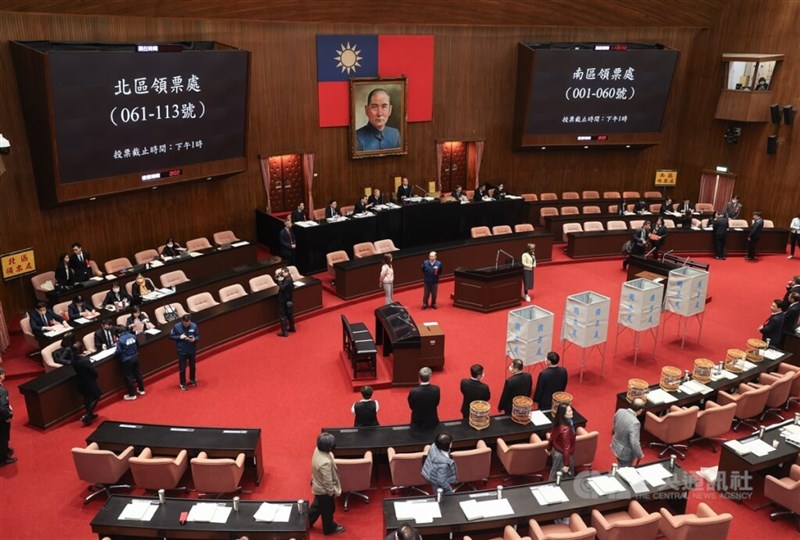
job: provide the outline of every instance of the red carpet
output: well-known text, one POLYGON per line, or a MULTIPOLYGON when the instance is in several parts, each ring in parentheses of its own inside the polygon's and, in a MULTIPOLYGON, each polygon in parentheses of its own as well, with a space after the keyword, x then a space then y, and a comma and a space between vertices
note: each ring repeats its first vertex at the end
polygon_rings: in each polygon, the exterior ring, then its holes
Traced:
MULTIPOLYGON (((309 463, 316 436, 322 426, 339 426, 351 424, 350 404, 357 398, 339 363, 340 313, 372 326, 372 310, 382 303, 382 296, 343 306, 326 292, 322 313, 298 322, 298 333, 287 339, 277 338, 272 331, 204 356, 198 367, 199 389, 180 392, 174 372, 149 384, 146 396, 132 403, 116 399, 102 403, 98 410, 102 418, 122 421, 221 426, 259 426, 264 430, 265 479, 261 486, 246 485, 251 498, 309 498, 309 463)), ((594 469, 607 469, 613 460, 608 447, 616 392, 624 390, 628 378, 639 377, 656 383, 662 364, 688 368, 697 356, 720 360, 729 347, 743 347, 747 338, 757 336, 756 327, 766 318, 771 299, 782 295, 787 278, 798 272, 798 262, 775 255, 750 264, 739 258, 712 262, 710 286, 714 299, 707 308, 702 335, 698 344, 693 333, 681 351, 674 319, 666 328, 666 339, 658 344, 657 359, 652 359, 650 338, 645 338, 637 366, 633 366, 630 333, 620 339, 618 357, 612 358, 616 325, 616 305, 624 275, 618 261, 553 264, 537 268, 534 303, 556 313, 555 329, 558 336, 565 295, 592 289, 613 299, 604 377, 600 378, 599 361, 595 354, 588 363, 582 385, 578 383, 577 365, 578 349, 569 349, 565 364, 572 374, 568 389, 575 395, 575 407, 588 418, 588 429, 601 431, 601 442, 594 469)), ((16 416, 12 428, 12 444, 20 461, 0 470, 0 537, 4 540, 51 538, 93 538, 88 523, 103 503, 99 499, 84 507, 85 486, 76 476, 69 449, 82 444, 92 428, 83 428, 77 420, 44 433, 26 426, 27 414, 17 387, 28 376, 16 376, 7 381, 16 416)), ((446 369, 434 375, 434 382, 442 387, 441 419, 457 418, 460 404, 458 380, 468 374, 468 365, 481 361, 496 404, 504 377, 505 312, 483 315, 451 307, 452 281, 440 286, 440 310, 420 311, 421 288, 398 292, 398 300, 410 308, 417 321, 439 321, 446 333, 446 369)), ((726 500, 702 483, 690 498, 690 510, 703 500, 719 512, 732 512, 735 517, 729 538, 789 538, 795 530, 790 520, 769 521, 769 508, 756 512, 726 500)), ((349 529, 341 538, 364 539, 382 538, 382 503, 390 481, 387 467, 378 468, 378 485, 368 505, 354 499, 349 513, 337 509, 337 520, 349 529)), ((409 422, 405 388, 376 391, 381 406, 379 417, 384 424, 409 422)), ((5 357, 7 370, 15 374, 29 372, 34 362, 20 356, 22 336, 15 335, 12 347, 5 357)), ((718 456, 703 446, 691 448, 683 465, 692 471, 717 464, 718 456)), ((652 460, 656 453, 646 450, 646 461, 652 460)), ((318 525, 311 538, 322 538, 318 525)))

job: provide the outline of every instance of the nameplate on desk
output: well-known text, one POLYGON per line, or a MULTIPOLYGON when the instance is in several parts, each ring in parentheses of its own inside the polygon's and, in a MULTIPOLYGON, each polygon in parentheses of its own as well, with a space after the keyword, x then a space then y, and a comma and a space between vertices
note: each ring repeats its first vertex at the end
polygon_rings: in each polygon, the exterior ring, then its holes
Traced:
POLYGON ((410 426, 393 426, 392 429, 393 430, 397 431, 402 430, 409 430, 410 428, 410 426))
POLYGON ((145 331, 146 334, 152 335, 156 335, 160 333, 162 331, 157 328, 153 328, 145 331))
POLYGON ((452 426, 461 425, 462 422, 460 421, 449 421, 447 422, 443 422, 443 425, 448 426, 452 426))
POLYGON ((762 355, 767 358, 771 360, 775 360, 781 357, 784 353, 780 351, 773 349, 767 349, 762 352, 762 355))
POLYGON ((351 428, 347 429, 340 429, 339 432, 342 433, 357 433, 358 431, 359 430, 354 428, 351 428))
POLYGON ((172 427, 171 426, 170 431, 179 432, 193 432, 195 431, 194 428, 184 428, 176 427, 172 427))
POLYGON ((245 434, 249 432, 246 430, 223 430, 222 433, 225 434, 245 434))
POLYGON ((119 424, 118 427, 122 428, 135 429, 139 429, 143 426, 139 425, 127 424, 119 424))
POLYGON ((187 254, 191 257, 198 257, 203 255, 203 253, 192 251, 191 251, 187 254))
POLYGON ((249 245, 249 241, 248 241, 244 240, 246 241, 242 241, 236 242, 231 244, 232 247, 240 247, 244 246, 249 245))
POLYGON ((428 327, 438 326, 440 324, 437 322, 425 322, 424 321, 423 326, 428 327))
POLYGON ((469 497, 473 499, 475 498, 479 498, 495 496, 496 498, 496 491, 488 491, 490 492, 476 493, 470 494, 469 497))

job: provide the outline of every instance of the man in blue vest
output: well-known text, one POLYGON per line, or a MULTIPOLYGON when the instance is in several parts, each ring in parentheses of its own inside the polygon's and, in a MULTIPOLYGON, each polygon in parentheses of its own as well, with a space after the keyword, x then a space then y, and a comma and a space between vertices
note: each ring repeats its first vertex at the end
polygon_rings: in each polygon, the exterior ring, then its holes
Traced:
POLYGON ((141 396, 145 395, 145 391, 143 379, 139 366, 138 346, 136 336, 128 329, 124 327, 118 327, 116 333, 118 337, 116 347, 116 356, 121 363, 127 389, 127 393, 124 397, 125 400, 137 400, 137 394, 141 396), (135 390, 134 379, 138 386, 138 390, 135 390))
POLYGON ((191 319, 191 315, 185 313, 179 323, 175 324, 170 334, 170 338, 176 341, 177 350, 179 365, 179 374, 180 388, 183 392, 187 390, 186 377, 186 366, 189 365, 189 384, 193 387, 197 387, 196 372, 196 343, 200 339, 198 326, 191 319))

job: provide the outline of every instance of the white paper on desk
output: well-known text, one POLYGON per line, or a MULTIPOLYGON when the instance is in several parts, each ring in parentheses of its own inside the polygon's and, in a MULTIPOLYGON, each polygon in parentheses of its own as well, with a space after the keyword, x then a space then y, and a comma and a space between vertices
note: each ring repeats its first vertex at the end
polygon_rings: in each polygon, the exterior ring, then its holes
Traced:
POLYGON ((785 437, 791 437, 796 438, 800 437, 800 426, 792 424, 788 424, 781 428, 781 435, 785 437))
MULTIPOLYGON (((95 276, 91 278, 90 277, 90 281, 103 281, 104 278, 103 277, 95 276)), ((116 279, 115 275, 113 278, 114 279, 116 279)))
POLYGON ((58 329, 49 331, 43 334, 47 337, 53 337, 72 330, 72 328, 70 327, 59 327, 58 329))
POLYGON ((783 354, 783 352, 773 349, 769 349, 762 351, 762 355, 767 358, 771 360, 774 360, 780 358, 783 354))
POLYGON ((85 324, 91 321, 90 320, 90 319, 83 317, 78 317, 80 318, 73 319, 73 322, 80 324, 85 324))
POLYGON ((211 519, 211 523, 226 523, 230 514, 232 510, 232 507, 220 505, 218 505, 211 519))
POLYGON ((441 511, 438 503, 434 501, 424 500, 415 501, 395 502, 394 504, 396 517, 398 521, 409 520, 414 520, 418 523, 431 523, 434 518, 441 518, 441 511))
POLYGON ((588 483, 590 484, 597 494, 601 496, 625 491, 624 486, 615 477, 601 476, 589 478, 588 483))
POLYGON ((644 466, 637 469, 640 475, 644 477, 647 482, 650 483, 650 478, 662 480, 667 478, 671 478, 674 475, 660 463, 655 463, 655 464, 644 466))
POLYGON ((116 351, 114 347, 99 351, 91 356, 90 359, 93 361, 98 361, 109 357, 114 355, 116 351))
POLYGON ((481 507, 479 505, 477 500, 471 499, 472 500, 462 501, 459 504, 467 520, 470 521, 481 519, 484 517, 482 513, 481 507))
POLYGON ((748 371, 757 367, 757 365, 753 363, 746 360, 743 363, 743 371, 748 371))
POLYGON ((734 440, 723 443, 732 450, 739 455, 744 455, 749 454, 751 450, 747 445, 743 444, 740 441, 734 440))
POLYGON ((126 520, 149 521, 157 508, 157 505, 152 505, 154 509, 150 513, 151 501, 147 500, 135 500, 127 504, 118 518, 120 520, 126 520), (149 517, 147 516, 149 512, 149 517))
POLYGON ((231 244, 232 247, 240 247, 245 246, 250 244, 250 242, 245 240, 243 240, 231 244))
POLYGON ((151 268, 157 268, 165 265, 164 264, 162 261, 155 259, 149 262, 151 268))
POLYGON ((111 281, 116 280, 117 278, 117 276, 113 274, 108 274, 104 276, 106 280, 111 281))
POLYGON ((743 231, 743 229, 739 227, 735 227, 734 229, 733 227, 733 230, 738 231, 743 231))
POLYGON ((262 504, 254 515, 255 521, 264 522, 280 522, 287 523, 290 519, 292 504, 280 504, 266 503, 262 503, 262 504))
MULTIPOLYGON (((649 491, 644 479, 634 467, 623 467, 618 470, 618 474, 630 485, 634 492, 638 494, 645 493, 649 491)), ((662 484, 665 482, 658 480, 662 484)))
POLYGON ((713 391, 713 389, 695 380, 691 380, 680 384, 679 390, 684 393, 691 395, 700 393, 704 395, 709 393, 713 391))
POLYGON ((187 520, 191 522, 210 522, 212 519, 218 507, 218 503, 196 503, 190 510, 187 520))
POLYGON ((505 498, 500 499, 490 499, 477 502, 480 507, 482 513, 485 518, 489 518, 508 515, 512 515, 514 511, 510 504, 509 500, 505 498))
POLYGON ((647 400, 654 404, 662 404, 669 403, 677 401, 676 397, 659 388, 654 390, 649 391, 647 400))
POLYGON ((389 208, 392 209, 400 208, 400 206, 392 202, 390 202, 385 205, 389 208))
POLYGON ((551 504, 561 503, 570 501, 560 486, 552 485, 543 485, 541 486, 535 486, 530 488, 533 495, 539 504, 543 506, 551 504))
POLYGON ((772 445, 767 443, 760 439, 756 439, 749 442, 745 444, 756 457, 762 457, 776 450, 772 445))
POLYGON ((736 375, 724 369, 717 373, 713 371, 711 377, 712 381, 717 381, 723 379, 735 379, 736 375))
POLYGON ((145 331, 146 334, 152 335, 156 335, 160 333, 162 331, 157 328, 153 328, 145 331))
POLYGON ((199 252, 193 251, 188 252, 188 253, 190 257, 198 257, 203 255, 204 254, 199 252))
POLYGON ((547 416, 539 410, 535 410, 530 412, 530 419, 536 426, 547 425, 551 423, 547 416))

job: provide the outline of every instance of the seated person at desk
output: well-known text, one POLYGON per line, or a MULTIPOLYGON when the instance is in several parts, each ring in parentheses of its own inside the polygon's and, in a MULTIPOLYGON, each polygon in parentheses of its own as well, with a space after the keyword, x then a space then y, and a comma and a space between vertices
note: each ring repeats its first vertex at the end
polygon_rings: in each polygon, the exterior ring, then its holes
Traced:
POLYGON ((65 253, 61 253, 59 256, 57 265, 54 271, 55 277, 55 287, 62 288, 71 287, 74 283, 75 274, 74 271, 70 265, 70 257, 65 253))
POLYGON ((514 397, 521 396, 531 397, 532 379, 531 375, 523 370, 523 362, 519 359, 514 359, 509 367, 511 374, 505 381, 503 389, 498 406, 498 409, 507 415, 511 414, 513 406, 512 402, 514 397))
POLYGON ((633 212, 639 214, 643 213, 648 210, 647 209, 647 205, 645 200, 644 199, 640 199, 637 203, 634 204, 633 212))
POLYGON ((451 193, 451 197, 455 199, 456 201, 461 202, 469 202, 469 199, 466 194, 463 190, 462 186, 458 185, 451 193))
POLYGON ((325 210, 325 218, 328 219, 336 217, 341 216, 341 213, 338 207, 337 201, 333 198, 329 203, 325 210))
POLYGON ((39 335, 52 330, 63 328, 71 328, 69 324, 60 316, 47 307, 46 302, 37 302, 36 306, 34 311, 29 313, 29 319, 33 333, 39 335))
POLYGON ((665 201, 662 204, 659 211, 659 214, 663 215, 667 215, 669 213, 673 212, 673 203, 671 198, 667 197, 665 201))
POLYGON ((90 263, 91 258, 88 252, 84 252, 80 243, 76 242, 71 245, 73 253, 70 257, 69 264, 73 271, 75 282, 81 282, 89 280, 92 277, 93 273, 90 263))
POLYGON ((154 325, 150 322, 149 318, 145 312, 143 312, 139 306, 134 306, 131 313, 126 322, 126 327, 135 334, 140 334, 146 330, 154 328, 154 325))
POLYGON ((488 195, 488 184, 482 184, 474 193, 473 198, 473 202, 489 201, 494 199, 488 195))
POLYGON ((131 297, 120 285, 118 281, 113 281, 111 290, 107 294, 103 302, 104 306, 112 305, 117 309, 123 309, 131 303, 131 297))
POLYGON ((61 365, 67 365, 71 364, 75 358, 75 347, 76 343, 73 334, 68 332, 62 339, 60 343, 60 348, 53 351, 52 356, 54 362, 61 365))
POLYGON ((87 318, 87 319, 96 317, 100 314, 95 309, 91 302, 85 300, 82 295, 76 295, 73 300, 73 301, 68 307, 68 314, 71 321, 81 317, 87 318))
POLYGON ((406 523, 404 523, 395 531, 386 536, 384 540, 422 540, 422 537, 416 529, 410 525, 406 523))
POLYGON ((412 196, 412 188, 409 184, 408 178, 403 177, 401 181, 401 185, 397 187, 396 199, 401 202, 412 196))
POLYGON ((367 208, 371 208, 377 205, 382 205, 381 191, 377 188, 373 188, 372 193, 369 197, 367 201, 367 208))
POLYGON ((362 195, 359 200, 355 203, 354 207, 353 214, 361 214, 367 212, 368 209, 367 204, 367 195, 362 195))
POLYGON ((292 212, 291 217, 291 222, 294 223, 308 221, 308 215, 305 209, 305 204, 301 201, 297 206, 292 212))
POLYGON ((362 399, 351 406, 351 411, 355 416, 354 427, 367 427, 378 426, 377 412, 379 411, 379 404, 377 400, 372 400, 373 390, 372 386, 362 386, 361 391, 362 399))
POLYGON ((181 253, 186 251, 186 249, 182 247, 170 237, 166 241, 164 246, 161 252, 161 257, 176 257, 181 255, 181 253))
POLYGON ((438 425, 439 421, 437 409, 440 402, 440 391, 439 387, 430 383, 432 372, 429 367, 424 367, 419 370, 419 377, 420 385, 410 391, 407 399, 411 412, 411 428, 429 429, 438 425))
POLYGON ((150 279, 138 274, 132 286, 132 296, 134 304, 142 304, 142 297, 155 291, 156 287, 150 279))
POLYGON ((678 212, 682 214, 687 214, 687 213, 691 214, 693 210, 692 206, 688 198, 684 198, 683 201, 676 210, 678 212))
POLYGON ((457 468, 455 463, 450 454, 450 450, 452 445, 452 439, 450 435, 446 433, 441 433, 436 436, 435 444, 430 447, 429 452, 423 464, 421 475, 430 483, 434 493, 441 489, 444 494, 453 494, 452 484, 457 483, 457 468))
POLYGON ((111 319, 103 319, 101 322, 101 328, 94 332, 94 339, 95 347, 98 351, 113 348, 116 342, 115 337, 115 331, 112 325, 111 319))
POLYGON ((502 184, 501 182, 495 189, 494 193, 493 194, 493 198, 496 200, 501 200, 510 194, 505 190, 503 182, 502 184))

